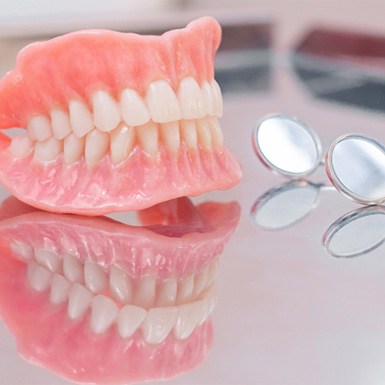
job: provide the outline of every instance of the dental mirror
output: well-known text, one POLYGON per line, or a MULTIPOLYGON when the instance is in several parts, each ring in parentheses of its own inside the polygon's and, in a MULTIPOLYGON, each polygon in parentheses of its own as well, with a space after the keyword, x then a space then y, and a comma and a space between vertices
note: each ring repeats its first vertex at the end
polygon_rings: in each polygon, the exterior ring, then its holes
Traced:
POLYGON ((253 133, 253 144, 255 152, 265 166, 270 169, 284 175, 294 178, 298 178, 309 174, 315 170, 321 161, 321 154, 322 150, 320 141, 316 133, 308 126, 303 122, 294 117, 282 115, 274 115, 266 118, 259 122, 253 133))
POLYGON ((257 225, 268 230, 279 230, 290 226, 300 221, 305 217, 318 205, 320 186, 306 181, 291 181, 278 187, 271 189, 264 194, 256 201, 251 210, 251 214, 252 218, 257 225))
POLYGON ((340 218, 331 225, 325 233, 323 237, 323 244, 328 254, 335 257, 353 257, 366 254, 374 250, 384 243, 385 239, 385 206, 371 206, 356 210, 345 215, 340 218))
POLYGON ((347 196, 356 201, 363 204, 378 204, 385 200, 385 150, 384 146, 375 140, 361 135, 347 135, 337 139, 331 146, 328 152, 326 160, 326 170, 330 180, 336 188, 347 196))

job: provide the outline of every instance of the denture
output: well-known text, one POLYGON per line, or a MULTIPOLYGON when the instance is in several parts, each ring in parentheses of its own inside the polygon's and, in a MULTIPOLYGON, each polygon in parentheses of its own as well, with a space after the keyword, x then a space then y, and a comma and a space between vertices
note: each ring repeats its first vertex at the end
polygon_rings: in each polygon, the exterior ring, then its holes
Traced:
POLYGON ((26 360, 46 368, 72 381, 103 384, 116 384, 170 378, 190 370, 202 362, 212 342, 212 328, 210 317, 215 305, 215 280, 219 257, 239 221, 240 211, 237 203, 223 204, 208 202, 195 207, 188 198, 180 198, 139 212, 139 219, 147 225, 138 227, 117 222, 107 218, 92 218, 54 214, 39 211, 23 213, 23 209, 14 210, 16 217, 8 212, 0 222, 0 315, 16 338, 19 352, 26 360))
POLYGON ((32 44, 23 49, 18 56, 16 67, 0 81, 0 128, 24 128, 27 135, 12 138, 0 133, 0 181, 19 199, 31 205, 48 211, 96 215, 117 211, 145 208, 160 202, 181 196, 196 195, 215 189, 225 189, 233 186, 239 181, 241 174, 239 165, 224 145, 222 132, 218 119, 222 114, 222 98, 220 89, 214 78, 214 57, 221 38, 220 26, 213 18, 205 17, 192 22, 184 29, 170 31, 160 36, 142 36, 130 33, 96 30, 71 33, 45 42, 32 44))

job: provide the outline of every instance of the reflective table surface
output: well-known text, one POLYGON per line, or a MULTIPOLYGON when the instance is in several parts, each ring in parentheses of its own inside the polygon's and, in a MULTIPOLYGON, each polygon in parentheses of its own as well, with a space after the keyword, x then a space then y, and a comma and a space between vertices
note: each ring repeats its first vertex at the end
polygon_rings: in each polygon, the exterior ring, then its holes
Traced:
MULTIPOLYGON (((324 150, 340 135, 348 133, 363 133, 385 143, 385 116, 375 98, 385 99, 385 70, 358 67, 353 63, 313 60, 274 52, 265 47, 256 54, 254 81, 239 81, 222 71, 219 75, 224 92, 225 113, 222 122, 226 144, 241 162, 244 174, 239 185, 228 191, 217 191, 190 199, 194 204, 236 202, 231 210, 214 220, 215 225, 207 232, 221 239, 224 249, 218 260, 219 272, 215 283, 218 299, 210 320, 203 324, 207 328, 188 349, 190 362, 171 368, 172 353, 157 359, 154 353, 141 361, 140 371, 151 374, 150 380, 156 381, 156 373, 168 368, 168 374, 178 376, 165 383, 186 385, 245 384, 284 385, 327 384, 374 385, 385 383, 385 247, 382 243, 385 236, 384 208, 354 211, 362 207, 332 189, 323 168, 319 167, 307 182, 301 182, 288 190, 288 180, 274 174, 262 166, 253 151, 251 134, 256 122, 268 113, 283 113, 296 116, 311 126, 319 134, 324 150)), ((4 322, 0 323, 0 385, 66 385, 70 381, 41 363, 53 360, 66 346, 45 351, 42 344, 39 348, 39 366, 26 361, 37 361, 30 355, 22 359, 17 344, 22 337, 33 339, 35 332, 44 337, 36 321, 28 321, 27 314, 37 314, 31 306, 25 311, 19 292, 15 290, 15 300, 10 291, 1 301, 4 322), (25 314, 23 327, 12 327, 9 314, 13 311, 13 319, 19 319, 25 314), (16 331, 27 330, 21 338, 16 331), (3 314, 8 303, 7 317, 3 314), (52 357, 44 361, 45 354, 52 357)), ((85 343, 78 342, 75 350, 67 352, 68 363, 93 355, 95 371, 108 361, 102 359, 104 351, 91 352, 93 340, 83 336, 85 343)), ((196 230, 196 209, 189 208, 173 222, 174 238, 196 230)), ((114 215, 115 219, 129 225, 143 226, 143 222, 158 223, 163 217, 153 212, 147 216, 125 213, 114 215)), ((118 230, 103 219, 103 225, 81 225, 96 239, 102 239, 101 230, 106 234, 130 231, 118 230)), ((12 222, 4 217, 0 222, 0 232, 8 231, 8 240, 12 235, 12 222)), ((32 217, 30 226, 38 234, 45 219, 32 217)), ((64 222, 57 216, 53 222, 59 236, 69 230, 59 229, 64 222)), ((194 274, 207 267, 203 259, 194 274)), ((56 328, 58 343, 66 344, 60 338, 60 330, 56 328)), ((5 190, 1 190, 1 200, 9 196, 5 190)), ((198 234, 204 238, 206 230, 199 228, 198 234)), ((137 242, 141 235, 139 231, 136 239, 131 235, 131 242, 137 242)), ((181 348, 174 344, 174 353, 181 348)), ((117 359, 126 356, 121 352, 117 359)), ((203 242, 199 237, 194 242, 203 242)))

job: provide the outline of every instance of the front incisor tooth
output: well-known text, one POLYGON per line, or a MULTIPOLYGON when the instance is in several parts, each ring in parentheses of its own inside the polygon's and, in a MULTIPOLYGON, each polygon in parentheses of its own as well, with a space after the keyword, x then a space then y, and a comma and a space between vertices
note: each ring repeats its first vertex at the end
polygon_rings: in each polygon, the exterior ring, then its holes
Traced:
POLYGON ((212 140, 209 123, 206 119, 201 119, 197 121, 197 131, 198 141, 200 146, 205 149, 210 149, 212 144, 212 140))
POLYGON ((64 111, 57 109, 55 109, 51 111, 52 130, 55 137, 60 140, 63 139, 72 132, 70 120, 69 115, 64 111))
POLYGON ((121 337, 126 338, 131 337, 143 322, 147 315, 147 311, 143 308, 131 305, 127 305, 120 309, 118 317, 118 327, 119 333, 121 337))
POLYGON ((219 86, 215 79, 213 79, 210 83, 213 90, 215 105, 216 112, 215 116, 220 117, 223 115, 223 105, 222 94, 219 86))
POLYGON ((106 274, 102 268, 96 264, 91 261, 85 261, 84 266, 84 280, 87 287, 93 292, 98 294, 104 292, 107 288, 107 278, 106 274))
POLYGON ((110 146, 111 158, 113 163, 117 164, 125 160, 129 155, 133 146, 135 137, 135 131, 133 127, 130 127, 123 123, 121 123, 111 134, 111 141, 110 146))
POLYGON ((185 77, 180 83, 178 93, 178 98, 181 110, 181 114, 183 119, 194 119, 201 118, 207 115, 207 110, 203 94, 197 82, 194 78, 190 77, 185 77))
POLYGON ((94 93, 92 97, 93 107, 93 114, 95 127, 101 131, 108 132, 112 131, 119 123, 121 119, 119 109, 117 104, 110 94, 105 91, 101 90, 94 93))
POLYGON ((222 147, 224 142, 223 134, 218 119, 214 117, 215 118, 208 118, 208 121, 210 129, 212 141, 212 144, 216 147, 222 147))
POLYGON ((161 123, 180 120, 181 118, 181 113, 178 100, 173 90, 168 82, 164 80, 160 80, 153 82, 149 85, 146 97, 146 100, 150 115, 153 121, 161 123))
POLYGON ((10 150, 12 154, 16 157, 23 157, 30 153, 33 147, 33 144, 31 140, 27 137, 13 137, 10 146, 10 150))
POLYGON ((92 293, 79 283, 75 283, 71 288, 69 293, 69 297, 67 313, 70 319, 74 320, 82 317, 88 309, 92 301, 93 295, 92 293))
POLYGON ((73 133, 69 134, 64 140, 64 162, 67 164, 71 164, 75 163, 80 160, 83 155, 85 146, 85 137, 79 138, 73 133))
POLYGON ((136 127, 136 134, 138 138, 140 144, 145 152, 151 156, 157 155, 158 151, 158 130, 157 125, 151 121, 146 124, 138 127, 136 127))
POLYGON ((178 122, 169 122, 171 123, 167 123, 161 124, 161 137, 163 142, 170 151, 174 153, 178 152, 180 144, 180 139, 179 126, 178 122))
POLYGON ((109 146, 109 133, 103 132, 97 130, 93 130, 88 134, 87 134, 85 146, 85 159, 87 164, 92 166, 96 164, 99 160, 103 158, 107 151, 109 146))
POLYGON ((63 142, 58 140, 54 137, 50 137, 50 138, 46 140, 43 142, 36 142, 35 147, 34 157, 36 160, 43 161, 51 161, 56 159, 58 155, 62 152, 63 146, 63 142))
POLYGON ((197 130, 195 121, 191 120, 182 120, 181 123, 181 135, 183 142, 185 142, 186 146, 191 149, 196 149, 198 140, 197 135, 197 130))
POLYGON ((150 116, 146 106, 143 100, 139 94, 135 91, 131 89, 125 89, 122 93, 120 103, 121 114, 123 118, 127 125, 131 126, 135 126, 142 125, 146 123, 150 120, 150 116))
POLYGON ((28 135, 31 140, 41 141, 45 141, 47 139, 52 136, 52 130, 50 121, 47 116, 41 115, 36 115, 31 118, 28 125, 27 129, 28 135))
POLYGON ((103 333, 114 323, 117 318, 119 310, 117 306, 113 300, 103 295, 97 295, 92 301, 90 325, 92 330, 97 334, 103 333))
POLYGON ((158 291, 157 301, 156 302, 156 306, 171 306, 175 304, 177 292, 177 283, 176 279, 169 279, 162 283, 158 291))
POLYGON ((91 114, 86 104, 78 100, 71 100, 69 103, 70 120, 73 131, 78 138, 82 137, 91 131, 94 127, 94 126, 91 114))

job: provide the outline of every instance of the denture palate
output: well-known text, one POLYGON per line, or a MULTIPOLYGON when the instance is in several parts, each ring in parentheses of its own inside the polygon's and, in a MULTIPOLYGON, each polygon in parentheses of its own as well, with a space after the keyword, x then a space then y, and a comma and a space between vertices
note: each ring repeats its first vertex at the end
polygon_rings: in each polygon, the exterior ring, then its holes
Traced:
POLYGON ((83 156, 87 164, 95 165, 108 153, 114 163, 118 164, 126 160, 134 147, 139 146, 151 157, 156 157, 161 145, 171 153, 176 154, 182 144, 191 150, 217 148, 223 146, 223 136, 218 120, 222 113, 222 99, 219 87, 215 80, 205 81, 200 85, 193 77, 186 77, 180 81, 178 90, 175 92, 166 80, 153 81, 148 87, 146 95, 142 96, 132 89, 124 89, 117 101, 107 90, 99 90, 93 93, 89 103, 76 99, 69 100, 68 106, 61 108, 56 107, 51 110, 49 116, 35 115, 30 118, 27 128, 28 138, 15 138, 11 145, 12 152, 18 156, 26 155, 33 147, 35 159, 45 162, 55 160, 61 153, 67 165, 78 162, 83 156))

